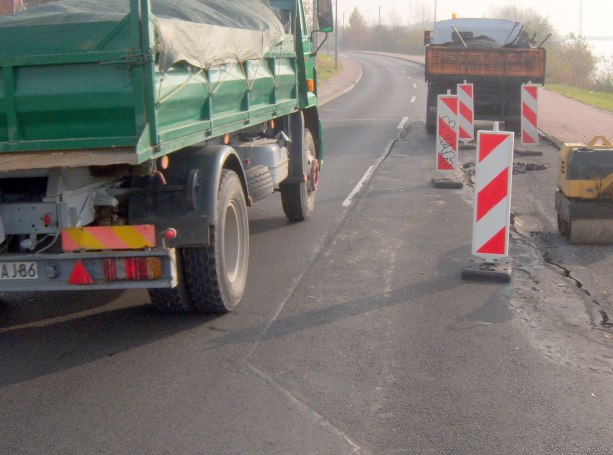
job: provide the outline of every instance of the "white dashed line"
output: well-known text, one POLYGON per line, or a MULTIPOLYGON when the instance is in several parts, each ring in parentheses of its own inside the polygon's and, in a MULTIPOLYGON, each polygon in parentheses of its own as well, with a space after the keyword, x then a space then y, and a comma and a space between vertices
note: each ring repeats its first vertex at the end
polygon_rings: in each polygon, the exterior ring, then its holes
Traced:
POLYGON ((416 98, 416 96, 414 96, 412 97, 410 102, 413 103, 415 102, 416 98))
POLYGON ((403 129, 406 125, 408 122, 408 117, 403 117, 399 124, 398 123, 397 129, 403 129))

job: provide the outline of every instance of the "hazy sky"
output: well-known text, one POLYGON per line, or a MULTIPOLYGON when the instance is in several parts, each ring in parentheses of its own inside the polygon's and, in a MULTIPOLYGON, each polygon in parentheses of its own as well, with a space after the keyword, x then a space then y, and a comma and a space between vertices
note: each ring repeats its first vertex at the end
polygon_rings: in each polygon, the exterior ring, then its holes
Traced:
POLYGON ((392 17, 398 18, 402 23, 406 24, 409 18, 410 11, 415 11, 419 3, 430 10, 430 17, 434 17, 434 6, 436 2, 436 18, 439 20, 451 18, 451 13, 456 13, 458 17, 480 17, 487 16, 493 8, 499 5, 515 4, 518 8, 532 7, 542 15, 548 17, 558 32, 565 35, 569 32, 579 33, 580 14, 581 6, 583 10, 583 35, 588 36, 613 36, 613 0, 488 0, 338 0, 339 19, 342 20, 342 12, 347 22, 350 14, 356 6, 369 21, 377 22, 379 15, 379 6, 381 6, 381 20, 385 23, 390 23, 392 17))

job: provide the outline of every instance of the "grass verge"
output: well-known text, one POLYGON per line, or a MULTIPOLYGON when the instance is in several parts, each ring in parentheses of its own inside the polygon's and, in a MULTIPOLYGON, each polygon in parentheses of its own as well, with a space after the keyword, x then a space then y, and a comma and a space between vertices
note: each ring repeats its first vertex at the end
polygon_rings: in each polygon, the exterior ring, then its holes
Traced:
POLYGON ((326 81, 337 74, 342 70, 342 62, 340 58, 338 60, 338 67, 334 69, 335 63, 335 59, 333 55, 321 54, 317 54, 317 72, 318 80, 322 81, 326 81))
POLYGON ((586 90, 562 85, 558 84, 546 83, 545 88, 589 105, 603 109, 613 113, 613 93, 602 92, 586 90))

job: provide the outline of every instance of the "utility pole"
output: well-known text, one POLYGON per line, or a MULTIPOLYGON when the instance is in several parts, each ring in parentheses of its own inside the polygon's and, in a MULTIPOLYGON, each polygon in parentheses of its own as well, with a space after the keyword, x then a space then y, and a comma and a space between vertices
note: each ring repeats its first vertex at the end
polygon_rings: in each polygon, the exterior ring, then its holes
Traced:
POLYGON ((437 0, 434 0, 434 24, 436 21, 437 5, 437 0))
POLYGON ((382 39, 381 20, 381 5, 378 6, 379 14, 379 18, 377 30, 377 37, 378 51, 382 51, 382 39))
POLYGON ((338 30, 338 4, 339 0, 336 0, 335 5, 335 58, 335 69, 339 68, 338 67, 338 39, 339 35, 338 30))
POLYGON ((346 29, 345 28, 345 17, 346 13, 344 11, 342 14, 343 18, 342 23, 342 35, 341 37, 343 49, 345 48, 346 29))

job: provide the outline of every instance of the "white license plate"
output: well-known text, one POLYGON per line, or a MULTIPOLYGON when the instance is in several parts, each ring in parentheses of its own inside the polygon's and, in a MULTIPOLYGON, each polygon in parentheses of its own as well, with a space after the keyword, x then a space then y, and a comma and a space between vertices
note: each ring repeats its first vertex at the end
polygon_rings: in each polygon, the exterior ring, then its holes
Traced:
POLYGON ((37 262, 0 262, 0 280, 11 280, 34 279, 38 278, 37 262))

